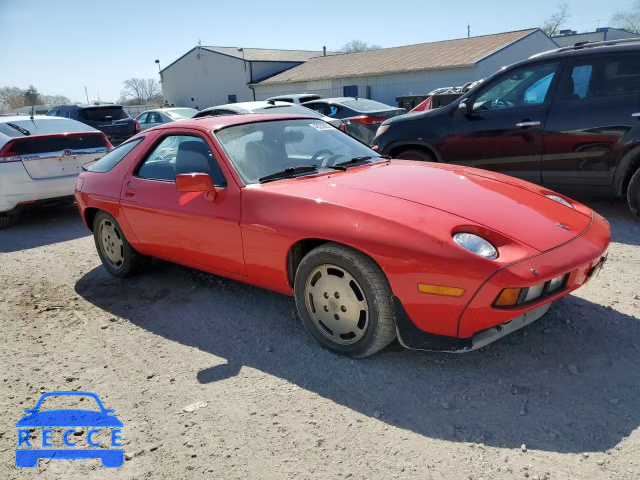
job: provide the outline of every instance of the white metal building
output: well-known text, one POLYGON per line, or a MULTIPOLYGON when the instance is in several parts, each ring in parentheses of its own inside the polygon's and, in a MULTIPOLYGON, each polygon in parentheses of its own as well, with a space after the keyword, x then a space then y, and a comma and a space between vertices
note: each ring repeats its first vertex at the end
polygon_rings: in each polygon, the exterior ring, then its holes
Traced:
POLYGON ((323 51, 286 50, 206 46, 197 46, 160 71, 164 99, 171 105, 201 109, 211 106, 229 103, 255 100, 250 84, 301 64, 310 58, 323 55, 323 51))
POLYGON ((254 84, 257 99, 262 100, 275 95, 297 93, 314 93, 326 97, 357 96, 395 105, 397 96, 425 94, 439 87, 463 85, 468 82, 488 77, 502 67, 527 58, 534 54, 556 48, 556 43, 538 28, 512 32, 354 53, 315 57, 302 64, 254 84))
POLYGON ((640 36, 627 30, 608 27, 602 27, 593 32, 578 33, 572 30, 561 30, 560 35, 552 37, 555 42, 561 47, 570 46, 580 42, 587 42, 614 40, 629 38, 637 38, 640 36))

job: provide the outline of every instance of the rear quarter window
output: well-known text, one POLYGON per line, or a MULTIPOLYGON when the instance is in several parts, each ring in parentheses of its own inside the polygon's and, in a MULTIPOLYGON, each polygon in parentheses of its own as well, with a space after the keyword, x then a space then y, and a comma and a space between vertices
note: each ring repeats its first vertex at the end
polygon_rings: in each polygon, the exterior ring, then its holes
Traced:
POLYGON ((143 140, 144 136, 122 144, 117 147, 90 166, 87 170, 93 172, 97 172, 102 173, 110 171, 112 169, 143 140))

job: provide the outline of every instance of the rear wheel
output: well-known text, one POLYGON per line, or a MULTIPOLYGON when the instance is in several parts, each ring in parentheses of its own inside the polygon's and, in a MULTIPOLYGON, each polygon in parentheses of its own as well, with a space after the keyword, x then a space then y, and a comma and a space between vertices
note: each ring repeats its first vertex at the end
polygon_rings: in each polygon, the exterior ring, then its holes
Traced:
POLYGON ((93 225, 94 238, 97 250, 101 260, 106 269, 114 276, 122 278, 129 276, 138 272, 145 262, 146 258, 135 251, 124 236, 120 227, 114 218, 106 212, 102 211, 96 214, 93 225))
POLYGON ((627 201, 630 209, 634 216, 638 219, 640 219, 640 167, 632 176, 629 183, 627 190, 627 201))
POLYGON ((407 149, 409 150, 404 150, 392 156, 395 158, 400 159, 419 161, 430 162, 435 162, 437 161, 434 155, 429 152, 425 150, 413 149, 407 149))
POLYGON ((302 259, 295 276, 294 287, 297 309, 304 325, 310 335, 325 347, 338 353, 354 357, 365 357, 373 354, 385 347, 396 337, 395 318, 391 290, 384 274, 375 262, 362 253, 338 244, 326 243, 313 250, 302 259))

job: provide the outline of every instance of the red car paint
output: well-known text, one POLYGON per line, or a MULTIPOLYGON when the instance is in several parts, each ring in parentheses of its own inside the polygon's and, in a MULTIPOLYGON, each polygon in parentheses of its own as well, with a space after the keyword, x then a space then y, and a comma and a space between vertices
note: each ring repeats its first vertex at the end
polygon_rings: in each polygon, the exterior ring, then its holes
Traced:
POLYGON ((575 211, 544 196, 553 193, 533 184, 493 172, 458 166, 395 160, 256 185, 244 186, 212 132, 221 126, 299 117, 294 116, 244 115, 203 118, 160 126, 137 135, 145 138, 109 173, 82 172, 77 183, 76 200, 83 219, 99 208, 115 216, 129 242, 139 252, 290 295, 293 289, 287 271, 287 258, 294 244, 305 239, 320 239, 344 244, 367 254, 382 268, 396 297, 401 301, 411 321, 422 331, 440 335, 468 337, 568 294, 586 282, 586 271, 601 261, 610 241, 609 226, 605 219, 585 206, 572 201, 575 211), (219 190, 213 203, 204 199, 205 193, 179 193, 174 183, 139 179, 132 174, 156 139, 167 133, 195 133, 205 138, 218 160, 229 186, 219 190), (550 297, 518 307, 500 310, 491 306, 502 289, 536 285, 564 273, 571 273, 565 289, 550 297), (498 247, 499 255, 495 260, 487 260, 461 248, 452 241, 452 235, 461 231, 479 234, 498 247), (419 293, 418 283, 464 288, 464 295, 456 297, 419 293))

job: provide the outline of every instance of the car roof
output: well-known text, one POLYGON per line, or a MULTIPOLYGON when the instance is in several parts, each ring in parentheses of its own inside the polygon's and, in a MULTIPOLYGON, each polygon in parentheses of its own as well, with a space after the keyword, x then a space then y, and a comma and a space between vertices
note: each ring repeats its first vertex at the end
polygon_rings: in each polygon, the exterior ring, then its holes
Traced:
POLYGON ((563 47, 539 53, 532 56, 527 60, 555 58, 563 58, 567 57, 595 55, 605 53, 613 53, 637 51, 640 50, 640 38, 627 39, 597 42, 580 42, 572 46, 563 47))
POLYGON ((107 104, 103 103, 101 104, 82 104, 64 105, 60 105, 50 108, 53 110, 61 108, 71 108, 71 109, 75 108, 79 109, 94 108, 124 108, 119 104, 113 104, 109 103, 107 104))
POLYGON ((241 102, 235 103, 225 104, 208 107, 199 112, 214 110, 219 109, 226 109, 233 110, 239 112, 251 112, 258 109, 267 107, 272 106, 290 106, 291 104, 287 102, 275 101, 268 101, 263 101, 241 102))
MULTIPOLYGON (((250 114, 236 115, 208 116, 192 119, 188 119, 178 122, 167 123, 154 128, 154 129, 162 129, 195 127, 208 130, 218 130, 230 126, 279 120, 283 120, 304 119, 309 120, 310 116, 290 114, 267 114, 261 113, 257 114, 249 113, 250 114)), ((315 120, 322 120, 310 117, 315 120)))

